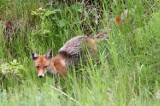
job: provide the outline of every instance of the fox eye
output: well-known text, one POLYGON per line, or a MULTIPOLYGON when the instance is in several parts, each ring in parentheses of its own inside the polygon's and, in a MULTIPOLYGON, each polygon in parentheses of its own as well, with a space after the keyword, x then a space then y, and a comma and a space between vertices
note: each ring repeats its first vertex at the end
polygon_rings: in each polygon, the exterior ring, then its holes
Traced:
POLYGON ((40 66, 36 66, 36 67, 38 70, 40 66))

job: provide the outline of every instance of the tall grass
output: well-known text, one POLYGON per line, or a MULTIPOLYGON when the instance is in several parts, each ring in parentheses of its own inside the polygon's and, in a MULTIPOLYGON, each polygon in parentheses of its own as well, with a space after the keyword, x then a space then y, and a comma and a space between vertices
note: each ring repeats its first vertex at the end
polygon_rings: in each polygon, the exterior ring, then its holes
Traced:
MULTIPOLYGON (((109 38, 108 40, 104 40, 98 43, 98 61, 94 62, 91 57, 86 66, 81 65, 80 69, 67 69, 67 78, 59 78, 58 87, 56 88, 54 83, 54 79, 49 75, 42 79, 39 79, 29 52, 34 51, 43 55, 48 49, 53 49, 55 55, 57 54, 58 50, 67 40, 76 35, 84 34, 84 30, 82 26, 82 21, 80 17, 83 12, 82 4, 78 3, 68 4, 61 2, 53 2, 53 4, 45 5, 50 1, 40 0, 26 0, 28 1, 15 0, 12 2, 5 0, 0 0, 0 16, 2 20, 0 24, 0 53, 1 65, 14 59, 15 59, 23 66, 23 70, 18 70, 21 75, 22 82, 18 83, 14 77, 7 77, 7 82, 2 79, 1 69, 0 72, 0 106, 3 105, 44 105, 48 106, 57 105, 80 105, 84 106, 89 105, 93 106, 102 105, 119 105, 117 106, 126 105, 153 105, 158 106, 160 103, 156 93, 160 88, 160 62, 159 64, 160 56, 160 23, 159 19, 160 15, 159 10, 159 1, 137 0, 129 0, 125 3, 116 1, 110 2, 103 0, 98 3, 93 3, 101 6, 104 14, 104 18, 100 20, 99 28, 106 29, 107 25, 112 25, 112 31, 108 32, 109 38), (3 21, 11 19, 16 19, 17 23, 20 23, 15 32, 9 43, 9 47, 7 47, 3 32, 3 21), (116 23, 108 21, 109 17, 108 9, 112 9, 112 13, 113 17, 119 16, 125 8, 129 8, 129 15, 126 19, 125 23, 119 27, 116 23)), ((91 32, 95 33, 91 25, 91 20, 86 19, 85 21, 91 28, 91 32)))

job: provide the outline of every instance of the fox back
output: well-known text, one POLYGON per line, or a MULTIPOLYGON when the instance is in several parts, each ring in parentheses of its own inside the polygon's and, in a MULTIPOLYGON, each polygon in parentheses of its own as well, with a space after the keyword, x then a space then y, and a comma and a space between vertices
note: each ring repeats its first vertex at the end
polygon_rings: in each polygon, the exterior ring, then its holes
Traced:
POLYGON ((90 38, 87 36, 78 36, 74 37, 65 43, 63 47, 60 48, 59 53, 59 54, 63 54, 66 55, 67 59, 67 63, 65 63, 69 66, 75 64, 73 65, 77 65, 79 63, 80 57, 84 57, 83 60, 85 59, 85 54, 86 56, 85 52, 87 48, 88 49, 90 53, 94 54, 96 51, 96 46, 95 41, 91 38, 90 38))

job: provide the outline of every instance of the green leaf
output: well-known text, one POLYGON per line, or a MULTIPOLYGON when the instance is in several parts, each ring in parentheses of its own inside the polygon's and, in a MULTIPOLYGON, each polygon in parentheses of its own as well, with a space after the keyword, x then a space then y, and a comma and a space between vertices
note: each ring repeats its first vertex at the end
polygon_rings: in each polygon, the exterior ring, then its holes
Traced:
POLYGON ((55 12, 61 12, 61 10, 59 9, 54 9, 55 12))
POLYGON ((55 11, 47 10, 44 15, 45 17, 49 17, 48 16, 53 14, 57 12, 55 11))
POLYGON ((61 19, 63 20, 59 20, 58 23, 59 28, 60 27, 64 27, 66 24, 65 20, 61 19))

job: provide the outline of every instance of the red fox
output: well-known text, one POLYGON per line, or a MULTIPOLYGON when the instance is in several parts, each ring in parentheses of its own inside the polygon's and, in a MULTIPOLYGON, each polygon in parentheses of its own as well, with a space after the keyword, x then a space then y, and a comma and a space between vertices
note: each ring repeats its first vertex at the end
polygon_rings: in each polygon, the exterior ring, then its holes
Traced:
POLYGON ((58 54, 54 57, 52 57, 52 50, 51 50, 45 54, 44 55, 40 55, 36 53, 32 53, 32 59, 33 59, 38 72, 38 77, 44 77, 47 70, 49 70, 53 73, 55 74, 59 74, 61 76, 66 76, 66 71, 67 67, 71 66, 78 63, 80 59, 80 56, 84 55, 84 50, 85 48, 86 46, 87 48, 90 53, 94 55, 94 54, 96 51, 96 45, 95 40, 87 36, 78 36, 74 37, 65 43, 64 46, 60 48, 58 54), (85 46, 84 48, 84 44, 85 46))

